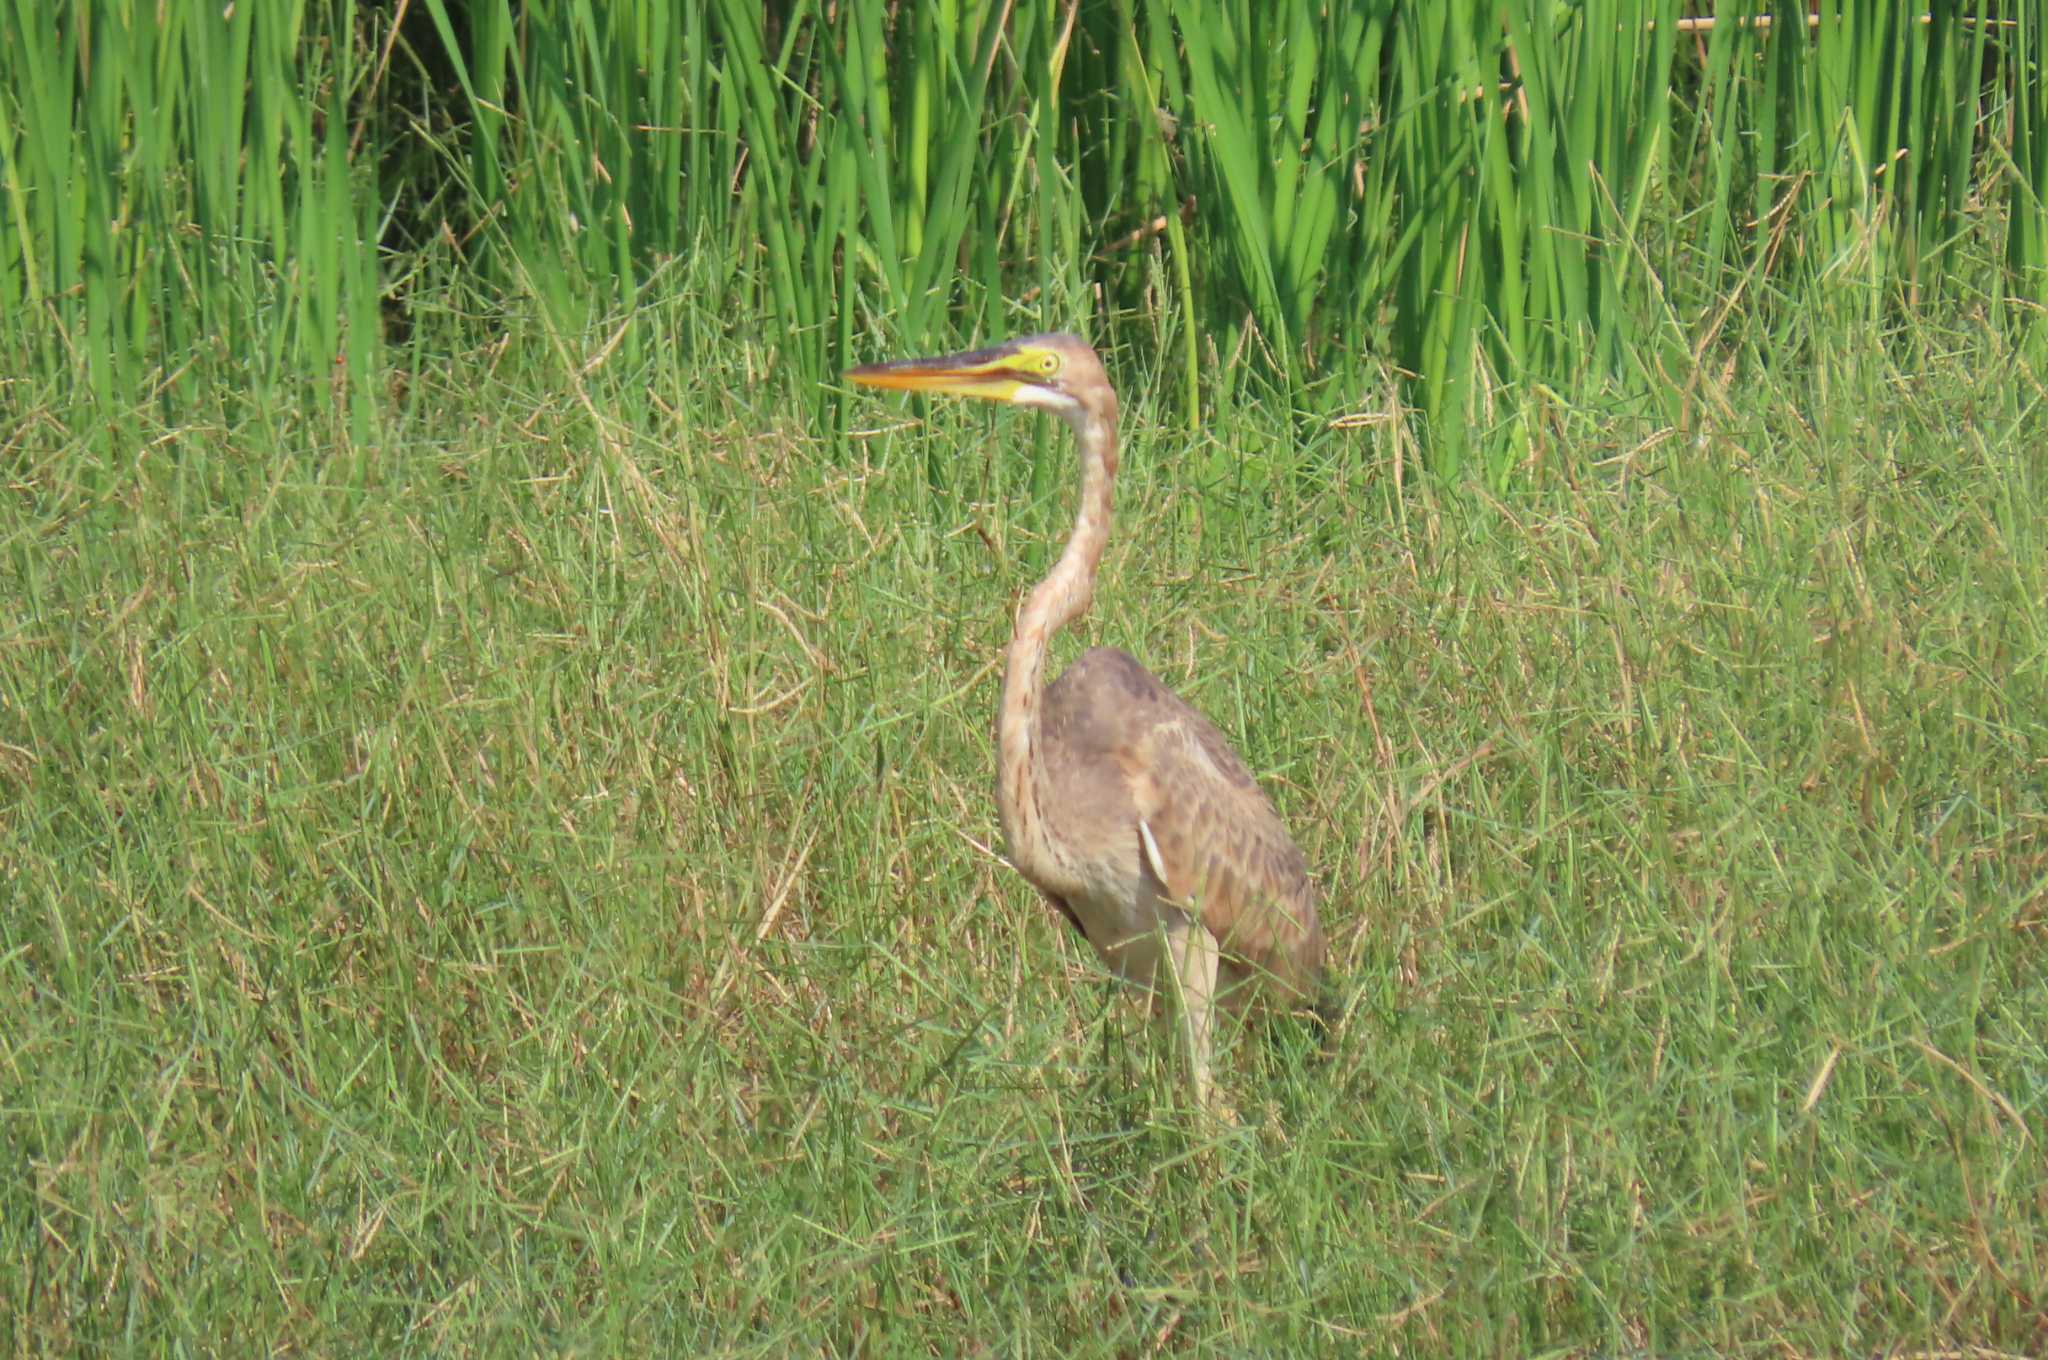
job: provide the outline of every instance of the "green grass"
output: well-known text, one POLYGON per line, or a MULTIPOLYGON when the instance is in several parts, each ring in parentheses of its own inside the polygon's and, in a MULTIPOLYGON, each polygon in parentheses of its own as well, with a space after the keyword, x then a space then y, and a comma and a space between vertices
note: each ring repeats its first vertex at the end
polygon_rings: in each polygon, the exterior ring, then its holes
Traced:
MULTIPOLYGON (((1033 504, 1027 418, 861 399, 849 448, 831 450, 771 352, 736 343, 711 366, 666 350, 571 381, 530 343, 446 361, 386 401, 380 443, 354 445, 332 400, 239 394, 224 373, 176 428, 17 383, 0 549, 0 1314, 11 1353, 1285 1354, 1828 1354, 2048 1347, 2048 911, 2047 457, 2040 378, 1975 322, 1910 337, 1816 341, 1807 362, 1700 382, 1697 429, 1649 428, 1587 406, 1550 409, 1513 504, 1392 480, 1395 425, 1297 432, 1285 411, 1226 411, 1186 448, 1173 393, 1131 392, 1121 518, 1094 616, 1070 639, 1128 645, 1239 740, 1318 866, 1350 1006, 1328 1061, 1290 1030, 1241 1037, 1224 1066, 1244 1126, 1205 1143, 1179 1104, 1169 1048, 995 855, 989 728, 1010 605, 1063 526, 1066 489, 1033 504)), ((1172 361, 1114 354, 1120 376, 1172 361)))

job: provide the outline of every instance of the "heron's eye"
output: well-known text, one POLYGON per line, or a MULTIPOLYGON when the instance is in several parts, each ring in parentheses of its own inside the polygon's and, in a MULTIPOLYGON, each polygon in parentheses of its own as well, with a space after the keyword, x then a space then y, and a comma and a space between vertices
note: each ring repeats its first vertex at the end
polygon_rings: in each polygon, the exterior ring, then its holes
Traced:
POLYGON ((1057 373, 1061 367, 1062 360, 1058 354, 1046 351, 1037 357, 1036 366, 1041 373, 1047 376, 1051 376, 1057 373))

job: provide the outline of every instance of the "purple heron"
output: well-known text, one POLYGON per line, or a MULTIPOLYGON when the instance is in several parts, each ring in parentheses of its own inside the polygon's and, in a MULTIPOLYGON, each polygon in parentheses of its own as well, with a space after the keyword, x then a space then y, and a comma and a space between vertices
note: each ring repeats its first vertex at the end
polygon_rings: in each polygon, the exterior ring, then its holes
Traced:
POLYGON ((1219 1003, 1237 1012, 1253 1001, 1290 1006, 1318 1001, 1326 945, 1305 860, 1267 797, 1219 730, 1124 651, 1101 646, 1086 651, 1049 687, 1043 683, 1050 637, 1089 609, 1110 525, 1118 454, 1118 401, 1095 350, 1074 335, 1051 332, 969 352, 855 367, 845 377, 873 387, 977 397, 1050 412, 1073 430, 1082 469, 1078 516, 1055 568, 1024 598, 1009 645, 998 716, 998 806, 1011 861, 1119 975, 1176 1000, 1197 1108, 1212 1109, 1211 1058, 1214 1012, 1219 1003))

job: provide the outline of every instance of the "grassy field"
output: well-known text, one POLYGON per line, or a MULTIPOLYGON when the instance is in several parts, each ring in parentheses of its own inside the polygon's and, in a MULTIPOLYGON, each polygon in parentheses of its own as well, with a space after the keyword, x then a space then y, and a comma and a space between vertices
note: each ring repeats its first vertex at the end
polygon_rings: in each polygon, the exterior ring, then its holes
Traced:
POLYGON ((1328 1058, 1287 1026, 1238 1036, 1223 1068, 1242 1126, 1210 1137, 1182 1108, 1169 1045, 997 856, 990 730, 1009 609, 1065 527, 1064 443, 1007 412, 859 399, 849 450, 830 446, 770 352, 737 347, 708 367, 677 353, 581 381, 517 344, 422 371, 388 401, 381 443, 350 444, 332 405, 239 392, 168 425, 147 405, 113 419, 59 392, 14 385, 0 531, 0 1013, 0 1332, 10 1353, 1103 1355, 2024 1354, 2048 1349, 2048 529, 2042 378, 1966 321, 1883 349, 1861 337, 1701 383, 1693 430, 1577 407, 1551 413, 1512 503, 1396 478, 1397 424, 1302 427, 1256 402, 1223 414, 1192 448, 1144 379, 1161 357, 1125 351, 1127 470, 1097 613, 1060 646, 1128 646, 1238 739, 1318 866, 1348 1007, 1328 1058))

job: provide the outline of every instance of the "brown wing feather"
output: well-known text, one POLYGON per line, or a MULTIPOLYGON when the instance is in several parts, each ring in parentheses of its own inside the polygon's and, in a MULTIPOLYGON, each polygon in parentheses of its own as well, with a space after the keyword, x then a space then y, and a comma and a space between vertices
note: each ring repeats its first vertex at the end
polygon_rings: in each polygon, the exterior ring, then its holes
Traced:
MULTIPOLYGON (((1138 854, 1140 873, 1166 901, 1194 909, 1222 947, 1226 985, 1271 983, 1301 999, 1312 999, 1322 966, 1324 943, 1305 860, 1258 784, 1217 728, 1123 651, 1101 647, 1083 654, 1047 692, 1047 729, 1060 732, 1067 757, 1111 766, 1118 772, 1116 807, 1074 809, 1101 827, 1100 818, 1128 818, 1123 833, 1138 854), (1157 874, 1139 844, 1138 828, 1129 821, 1142 822, 1157 850, 1157 874)), ((1067 782, 1078 796, 1103 784, 1076 779, 1067 782)))

